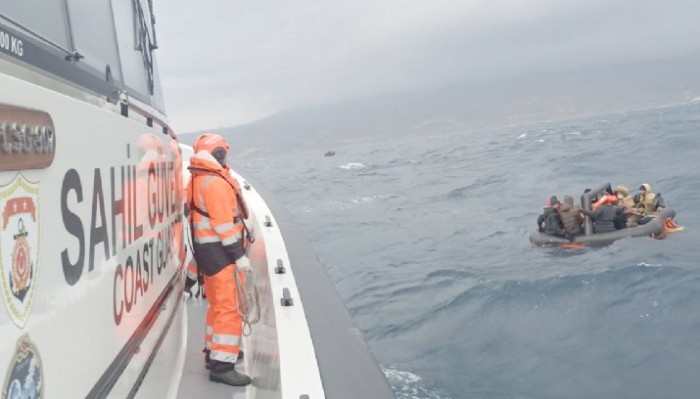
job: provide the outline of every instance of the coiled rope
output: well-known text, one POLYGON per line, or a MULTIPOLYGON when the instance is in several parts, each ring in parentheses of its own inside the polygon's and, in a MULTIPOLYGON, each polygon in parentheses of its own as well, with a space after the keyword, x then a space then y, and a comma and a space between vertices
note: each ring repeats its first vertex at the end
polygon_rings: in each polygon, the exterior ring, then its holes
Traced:
POLYGON ((252 325, 256 324, 260 319, 260 311, 257 285, 255 282, 255 272, 251 269, 244 278, 245 281, 241 281, 240 276, 244 273, 237 270, 234 275, 236 285, 237 303, 237 312, 242 317, 243 323, 242 336, 249 336, 252 332, 252 325), (246 286, 252 283, 252 292, 249 291, 246 286))

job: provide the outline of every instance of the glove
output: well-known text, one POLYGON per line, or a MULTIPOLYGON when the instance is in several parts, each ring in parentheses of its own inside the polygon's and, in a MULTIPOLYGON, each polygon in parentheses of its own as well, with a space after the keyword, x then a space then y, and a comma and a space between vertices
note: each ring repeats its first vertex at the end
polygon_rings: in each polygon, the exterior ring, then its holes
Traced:
POLYGON ((255 228, 253 223, 245 222, 244 221, 245 227, 251 240, 250 242, 253 242, 255 239, 255 228))
POLYGON ((186 280, 184 290, 185 300, 189 299, 192 295, 191 289, 197 281, 189 278, 186 278, 186 280))
POLYGON ((191 293, 191 289, 197 281, 188 277, 186 278, 185 287, 185 291, 191 293))
POLYGON ((251 269, 251 265, 249 260, 246 256, 242 256, 237 260, 235 261, 235 265, 238 271, 245 272, 243 273, 250 271, 251 269))

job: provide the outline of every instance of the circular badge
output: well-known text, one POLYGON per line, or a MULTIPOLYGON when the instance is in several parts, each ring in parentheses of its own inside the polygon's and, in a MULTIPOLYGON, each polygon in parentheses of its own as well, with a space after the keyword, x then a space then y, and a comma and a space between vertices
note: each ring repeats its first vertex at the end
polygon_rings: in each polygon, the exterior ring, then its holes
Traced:
POLYGON ((0 399, 39 399, 43 398, 43 374, 41 360, 37 349, 26 333, 18 340, 15 353, 8 367, 4 385, 0 395, 0 399))

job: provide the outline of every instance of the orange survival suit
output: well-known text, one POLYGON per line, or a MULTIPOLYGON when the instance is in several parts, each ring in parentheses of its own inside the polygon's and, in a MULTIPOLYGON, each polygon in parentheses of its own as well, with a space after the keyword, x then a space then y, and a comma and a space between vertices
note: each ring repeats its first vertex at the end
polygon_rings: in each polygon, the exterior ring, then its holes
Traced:
MULTIPOLYGON (((248 210, 241 194, 239 185, 231 176, 225 162, 225 156, 229 146, 222 137, 212 134, 206 134, 199 137, 194 144, 195 155, 191 156, 189 169, 192 175, 187 192, 193 236, 193 252, 197 265, 203 274, 209 306, 207 313, 207 327, 206 336, 210 359, 214 365, 211 370, 210 379, 214 380, 213 374, 232 371, 238 357, 242 331, 242 318, 238 311, 238 302, 234 273, 244 265, 249 269, 250 265, 245 253, 246 231, 243 219, 248 218, 248 210), (216 149, 225 149, 224 155, 217 154, 216 149)), ((231 382, 218 380, 225 383, 231 382)))

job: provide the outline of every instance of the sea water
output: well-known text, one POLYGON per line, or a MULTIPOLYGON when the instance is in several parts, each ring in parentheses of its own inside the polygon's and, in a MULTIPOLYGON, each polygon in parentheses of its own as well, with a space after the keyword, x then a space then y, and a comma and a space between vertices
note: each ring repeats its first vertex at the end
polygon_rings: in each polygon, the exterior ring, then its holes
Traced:
POLYGON ((406 135, 396 132, 389 138, 363 139, 336 148, 334 157, 323 157, 325 149, 290 150, 282 153, 256 153, 233 160, 277 195, 304 230, 399 398, 693 398, 700 393, 700 213, 694 208, 700 205, 700 102, 569 120, 467 132, 406 135), (677 213, 676 219, 686 229, 663 240, 630 237, 603 248, 574 250, 533 248, 528 240, 545 200, 551 195, 579 197, 585 188, 609 183, 626 185, 634 195, 641 183, 649 183, 677 213))

